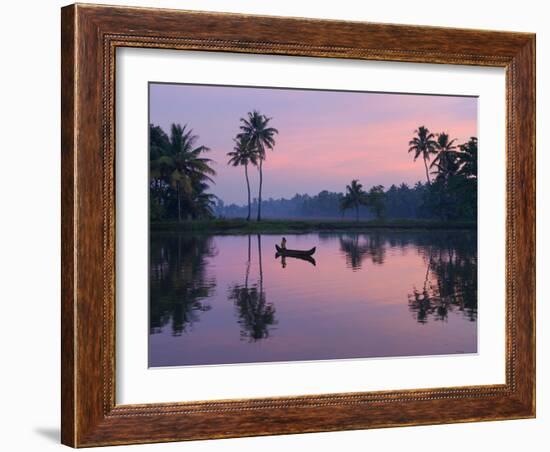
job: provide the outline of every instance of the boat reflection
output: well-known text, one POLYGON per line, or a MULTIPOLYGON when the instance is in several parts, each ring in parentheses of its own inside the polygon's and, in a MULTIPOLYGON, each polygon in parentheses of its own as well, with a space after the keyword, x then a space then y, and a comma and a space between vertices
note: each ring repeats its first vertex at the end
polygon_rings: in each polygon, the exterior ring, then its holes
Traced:
POLYGON ((305 255, 301 256, 297 255, 288 255, 277 252, 275 255, 275 259, 281 258, 281 264, 282 268, 286 268, 287 264, 287 258, 301 260, 308 262, 314 266, 316 266, 316 261, 313 257, 305 255))

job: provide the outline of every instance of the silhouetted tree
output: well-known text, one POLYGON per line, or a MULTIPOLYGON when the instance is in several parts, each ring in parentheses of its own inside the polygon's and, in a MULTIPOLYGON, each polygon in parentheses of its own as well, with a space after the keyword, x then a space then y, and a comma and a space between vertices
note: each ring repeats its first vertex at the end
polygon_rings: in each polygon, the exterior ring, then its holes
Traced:
POLYGON ((240 128, 242 132, 237 137, 248 143, 257 155, 259 174, 258 206, 257 221, 261 220, 262 187, 263 179, 263 162, 266 158, 266 149, 273 149, 275 145, 274 135, 278 134, 278 130, 269 126, 269 121, 273 120, 255 110, 253 112, 249 112, 247 118, 240 118, 242 124, 240 128))
POLYGON ((385 195, 384 188, 381 184, 373 187, 369 190, 367 197, 367 204, 369 208, 373 211, 378 219, 383 217, 386 209, 385 206, 385 195))
POLYGON ((229 158, 228 164, 235 166, 243 166, 244 168, 247 190, 247 204, 248 208, 247 221, 250 221, 251 213, 251 202, 250 185, 248 173, 248 165, 251 164, 256 166, 258 162, 258 155, 250 144, 244 136, 237 137, 239 138, 234 139, 235 145, 232 151, 228 153, 229 158))
POLYGON ((177 220, 181 222, 184 209, 187 217, 195 218, 211 216, 215 202, 215 196, 207 192, 210 183, 214 183, 213 177, 216 173, 211 166, 212 161, 202 155, 210 150, 204 145, 196 146, 198 136, 193 134, 192 130, 178 124, 172 124, 170 138, 157 126, 150 124, 150 185, 155 203, 152 214, 164 214, 166 205, 174 198, 176 203, 177 220))
POLYGON ((456 139, 450 140, 448 133, 442 132, 437 135, 436 147, 437 151, 437 155, 429 167, 436 167, 436 174, 440 177, 447 179, 455 175, 458 170, 459 166, 458 158, 455 145, 456 139))
POLYGON ((436 153, 436 146, 435 135, 429 131, 425 126, 421 126, 414 132, 417 134, 409 143, 409 148, 408 152, 414 152, 414 160, 416 161, 419 156, 421 156, 424 162, 426 175, 428 185, 431 183, 428 171, 428 162, 430 159, 431 155, 436 153))
POLYGON ((341 207, 342 211, 344 211, 351 208, 355 209, 356 215, 356 221, 360 220, 359 219, 359 207, 362 205, 367 205, 368 199, 366 194, 363 189, 362 185, 357 179, 353 179, 350 184, 346 186, 346 192, 341 202, 341 207))

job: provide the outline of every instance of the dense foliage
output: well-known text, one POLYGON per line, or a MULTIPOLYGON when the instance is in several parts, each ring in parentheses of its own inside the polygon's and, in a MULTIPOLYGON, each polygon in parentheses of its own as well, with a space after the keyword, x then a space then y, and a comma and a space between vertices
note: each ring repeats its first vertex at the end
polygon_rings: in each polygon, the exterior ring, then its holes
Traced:
POLYGON ((175 219, 179 221, 186 219, 195 219, 212 217, 216 197, 207 192, 216 173, 211 166, 212 161, 203 155, 210 150, 205 146, 196 144, 198 136, 194 135, 192 130, 178 124, 172 124, 170 137, 159 127, 150 124, 149 131, 150 154, 149 152, 150 216, 152 220, 175 219))

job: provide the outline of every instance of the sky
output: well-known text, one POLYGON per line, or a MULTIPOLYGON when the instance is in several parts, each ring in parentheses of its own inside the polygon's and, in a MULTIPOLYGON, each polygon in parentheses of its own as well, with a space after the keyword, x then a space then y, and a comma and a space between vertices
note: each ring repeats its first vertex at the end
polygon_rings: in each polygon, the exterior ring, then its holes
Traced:
MULTIPOLYGON (((412 185, 418 181, 425 181, 425 170, 421 158, 414 162, 412 153, 408 153, 408 144, 418 126, 426 126, 433 133, 446 132, 460 144, 477 135, 477 98, 467 97, 403 94, 240 87, 150 83, 149 123, 161 126, 168 134, 172 123, 187 124, 199 138, 197 144, 209 147, 208 157, 216 161, 213 166, 217 173, 211 191, 226 203, 246 204, 244 168, 227 166, 227 154, 234 146, 233 139, 239 131, 240 119, 254 109, 271 118, 270 125, 279 131, 273 151, 268 151, 263 167, 263 183, 262 198, 291 198, 295 193, 314 195, 323 190, 343 192, 352 179, 358 179, 368 191, 371 186, 380 184, 386 187, 403 182, 412 185)), ((258 172, 251 167, 250 172, 253 198, 258 190, 258 172)))

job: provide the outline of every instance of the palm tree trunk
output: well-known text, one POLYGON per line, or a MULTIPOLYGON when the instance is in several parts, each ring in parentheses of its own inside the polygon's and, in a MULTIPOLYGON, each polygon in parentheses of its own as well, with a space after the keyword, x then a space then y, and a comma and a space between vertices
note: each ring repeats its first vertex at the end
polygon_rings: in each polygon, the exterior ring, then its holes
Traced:
POLYGON ((181 206, 180 193, 179 184, 178 182, 176 187, 177 189, 177 194, 178 212, 178 222, 181 222, 181 206))
POLYGON ((248 210, 247 221, 250 221, 251 213, 251 199, 250 186, 247 168, 247 166, 249 165, 245 164, 245 174, 247 186, 248 202, 248 210))
POLYGON ((429 176, 428 168, 426 158, 423 158, 425 166, 425 169, 427 180, 428 185, 432 184, 431 183, 429 176))
POLYGON ((259 171, 260 178, 259 179, 259 189, 258 206, 257 221, 261 221, 261 213, 262 193, 262 188, 263 176, 262 165, 263 159, 260 158, 259 171))
POLYGON ((359 221, 359 206, 357 205, 355 206, 356 214, 356 221, 359 221))

